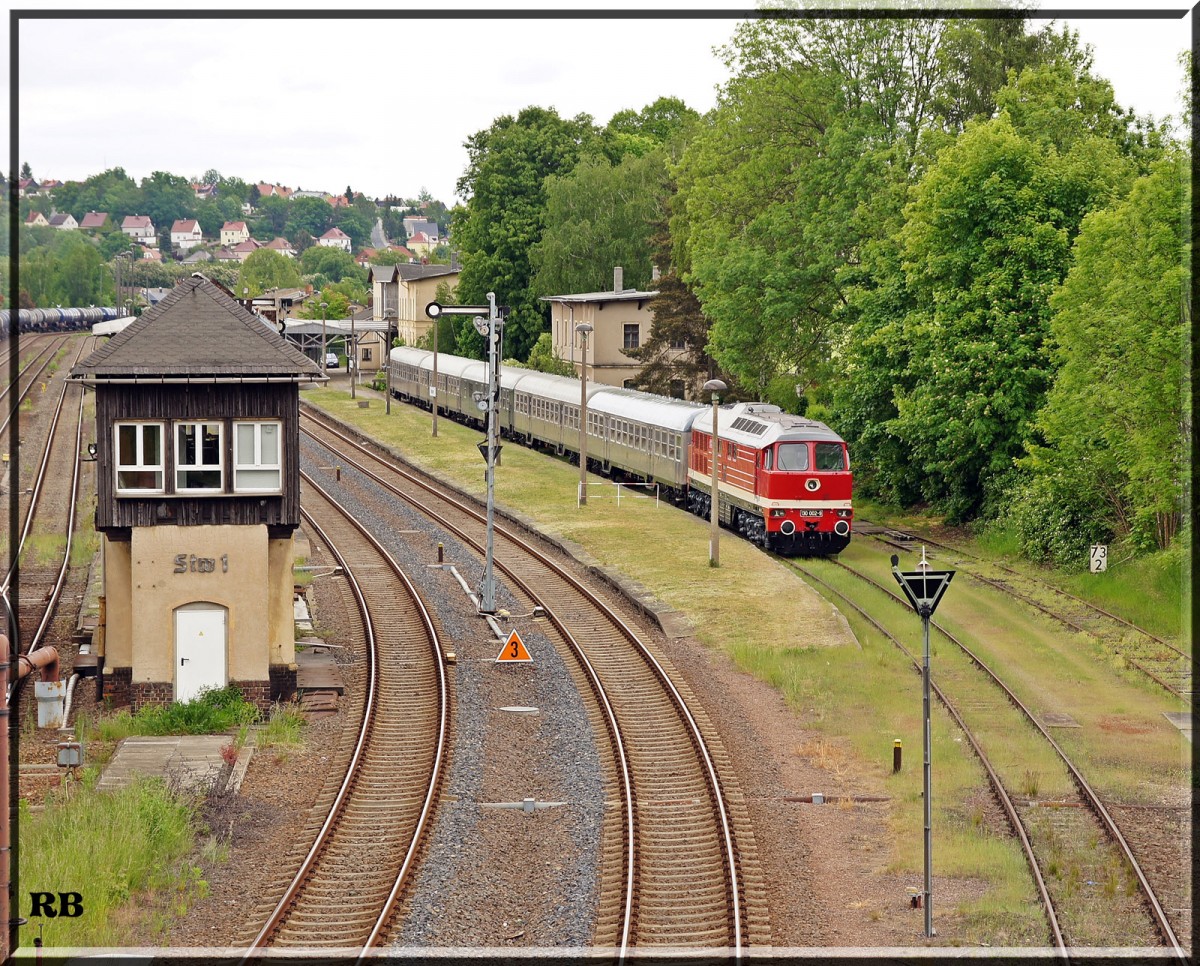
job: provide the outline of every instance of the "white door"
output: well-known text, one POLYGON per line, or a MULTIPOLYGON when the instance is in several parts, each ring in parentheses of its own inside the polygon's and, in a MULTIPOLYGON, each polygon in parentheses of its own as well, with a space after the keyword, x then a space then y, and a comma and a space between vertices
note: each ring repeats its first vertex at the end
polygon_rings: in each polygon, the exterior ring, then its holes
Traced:
POLYGON ((182 606, 175 611, 175 701, 188 702, 204 688, 220 688, 226 686, 226 608, 206 603, 194 603, 182 606))

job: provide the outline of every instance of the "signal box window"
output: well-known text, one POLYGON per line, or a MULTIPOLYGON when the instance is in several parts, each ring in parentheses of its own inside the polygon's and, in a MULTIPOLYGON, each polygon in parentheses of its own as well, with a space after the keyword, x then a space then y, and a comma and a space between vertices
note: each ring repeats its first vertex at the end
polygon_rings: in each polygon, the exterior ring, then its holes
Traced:
POLYGON ((844 452, 843 446, 838 443, 829 443, 817 442, 815 446, 815 469, 823 471, 839 471, 845 469, 844 452))
POLYGON ((624 335, 623 348, 628 349, 635 349, 640 347, 640 324, 624 324, 624 335))
POLYGON ((808 447, 806 443, 797 442, 795 443, 780 443, 777 448, 777 468, 781 471, 804 471, 809 469, 808 447))
POLYGON ((240 422, 235 424, 234 463, 234 492, 277 493, 281 491, 282 475, 281 444, 282 427, 278 422, 240 422))
POLYGON ((162 423, 119 423, 115 425, 116 443, 116 486, 118 492, 163 492, 165 473, 162 423))
POLYGON ((176 425, 176 491, 196 491, 219 492, 223 489, 222 472, 222 424, 207 423, 180 423, 176 425))

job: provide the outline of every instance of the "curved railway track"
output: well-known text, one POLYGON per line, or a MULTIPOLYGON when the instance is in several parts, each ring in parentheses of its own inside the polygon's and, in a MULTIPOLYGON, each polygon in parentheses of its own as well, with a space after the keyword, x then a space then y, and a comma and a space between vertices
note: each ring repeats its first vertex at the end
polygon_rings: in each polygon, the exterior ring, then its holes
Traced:
POLYGON ((299 868, 249 946, 253 947, 367 949, 382 943, 396 902, 407 881, 428 828, 446 760, 450 698, 445 658, 433 623, 413 584, 379 542, 337 505, 336 500, 306 475, 304 518, 338 561, 357 601, 364 634, 367 681, 364 700, 356 715, 356 736, 345 763, 345 775, 299 868))
MULTIPOLYGON (((30 486, 22 525, 10 554, 10 565, 0 583, 0 594, 8 599, 16 583, 21 650, 27 654, 44 640, 67 580, 72 544, 75 535, 77 506, 82 468, 81 454, 84 430, 83 414, 85 395, 77 386, 78 407, 67 407, 67 398, 73 387, 65 379, 49 419, 42 455, 30 486), (57 543, 61 533, 61 549, 56 547, 47 560, 29 560, 35 523, 57 543), (62 435, 71 441, 63 446, 62 435)), ((90 340, 83 340, 76 361, 89 349, 90 340)))
POLYGON ((1124 618, 1049 583, 1000 563, 922 535, 892 530, 877 532, 872 527, 864 534, 892 548, 911 553, 914 544, 935 548, 946 554, 972 561, 972 569, 963 569, 964 575, 1022 602, 1072 630, 1104 643, 1118 651, 1127 662, 1163 689, 1190 705, 1192 701, 1192 656, 1175 644, 1124 618), (1054 610, 1037 600, 1035 592, 1051 593, 1064 602, 1070 613, 1054 610), (994 568, 1003 574, 1002 578, 991 577, 980 571, 982 567, 994 568), (1132 642, 1115 630, 1114 626, 1136 636, 1132 642))
MULTIPOLYGON (((1078 791, 1082 803, 1095 817, 1120 853, 1135 879, 1151 922, 1162 943, 1182 959, 1185 955, 1167 914, 1125 836, 1103 801, 1087 781, 1080 770, 1034 714, 985 662, 960 640, 932 619, 929 625, 961 651, 971 663, 982 671, 990 683, 999 689, 1008 703, 1012 705, 1053 750, 1066 769, 1078 791)), ((904 609, 909 610, 908 602, 871 577, 833 558, 830 563, 874 587, 904 609)), ((862 609, 808 570, 793 561, 787 561, 793 568, 827 588, 866 616, 862 609)), ((995 772, 983 751, 972 736, 971 741, 990 775, 995 772)), ((920 669, 920 662, 891 635, 886 634, 920 669)), ((956 711, 951 710, 952 715, 967 735, 972 734, 956 711)), ((1045 892, 1045 885, 1040 873, 1034 873, 1040 892, 1045 892)), ((938 691, 948 709, 952 707, 938 691)), ((1006 809, 1011 818, 1017 814, 1006 809)), ((878 622, 868 618, 878 628, 878 622)))
MULTIPOLYGON (((759 901, 751 833, 744 819, 734 817, 724 795, 730 770, 718 756, 689 706, 688 696, 674 683, 666 667, 612 605, 507 526, 495 526, 495 567, 507 576, 517 598, 544 609, 556 634, 546 636, 578 662, 601 706, 618 792, 614 797, 624 802, 621 834, 606 836, 610 842, 594 944, 624 951, 629 947, 675 947, 728 948, 739 956, 747 944, 769 941, 762 907, 747 908, 747 890, 759 901)), ((343 471, 348 467, 407 502, 482 554, 483 514, 463 498, 447 496, 412 473, 303 410, 302 431, 337 455, 343 471)))

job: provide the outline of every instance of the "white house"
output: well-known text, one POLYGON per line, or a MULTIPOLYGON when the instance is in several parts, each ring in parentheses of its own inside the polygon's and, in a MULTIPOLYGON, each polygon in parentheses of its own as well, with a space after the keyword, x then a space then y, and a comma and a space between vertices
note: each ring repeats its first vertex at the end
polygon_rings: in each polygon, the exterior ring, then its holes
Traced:
POLYGON ((69 213, 54 213, 49 220, 49 226, 61 230, 74 230, 78 229, 79 225, 75 218, 69 213))
POLYGON ((189 250, 203 243, 202 231, 198 223, 195 219, 176 220, 171 227, 171 244, 174 249, 182 251, 189 250))
POLYGON ((121 227, 122 232, 135 241, 145 246, 157 246, 157 240, 154 226, 148 216, 133 215, 124 217, 121 227))
POLYGON ((320 246, 327 247, 338 247, 347 252, 351 251, 351 238, 335 226, 322 235, 317 241, 320 246))

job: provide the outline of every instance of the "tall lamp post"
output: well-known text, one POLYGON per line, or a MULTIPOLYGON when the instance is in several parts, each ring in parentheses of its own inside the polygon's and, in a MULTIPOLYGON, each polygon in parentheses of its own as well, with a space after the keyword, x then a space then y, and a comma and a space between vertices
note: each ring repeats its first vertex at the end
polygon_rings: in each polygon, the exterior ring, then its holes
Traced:
POLYGON ((588 337, 594 328, 592 324, 585 322, 581 322, 575 326, 575 331, 580 335, 582 344, 581 387, 579 463, 580 467, 580 489, 578 502, 580 506, 587 506, 587 392, 587 347, 588 337))
POLYGON ((319 365, 323 371, 327 369, 326 359, 327 355, 327 341, 326 312, 328 305, 326 301, 322 301, 318 304, 322 311, 322 334, 321 353, 319 365))
POLYGON ((351 313, 351 329, 350 352, 348 356, 348 364, 351 386, 351 393, 352 399, 356 399, 355 385, 358 366, 358 351, 355 330, 355 321, 353 313, 351 313))
POLYGON ((703 387, 704 391, 712 394, 712 479, 710 539, 710 566, 719 567, 719 482, 718 478, 719 446, 718 413, 719 395, 728 388, 722 380, 713 379, 706 382, 703 387))
POLYGON ((438 362, 440 318, 435 317, 433 321, 433 349, 431 395, 432 423, 432 437, 436 438, 438 434, 437 427, 438 405, 437 395, 438 373, 438 362))

